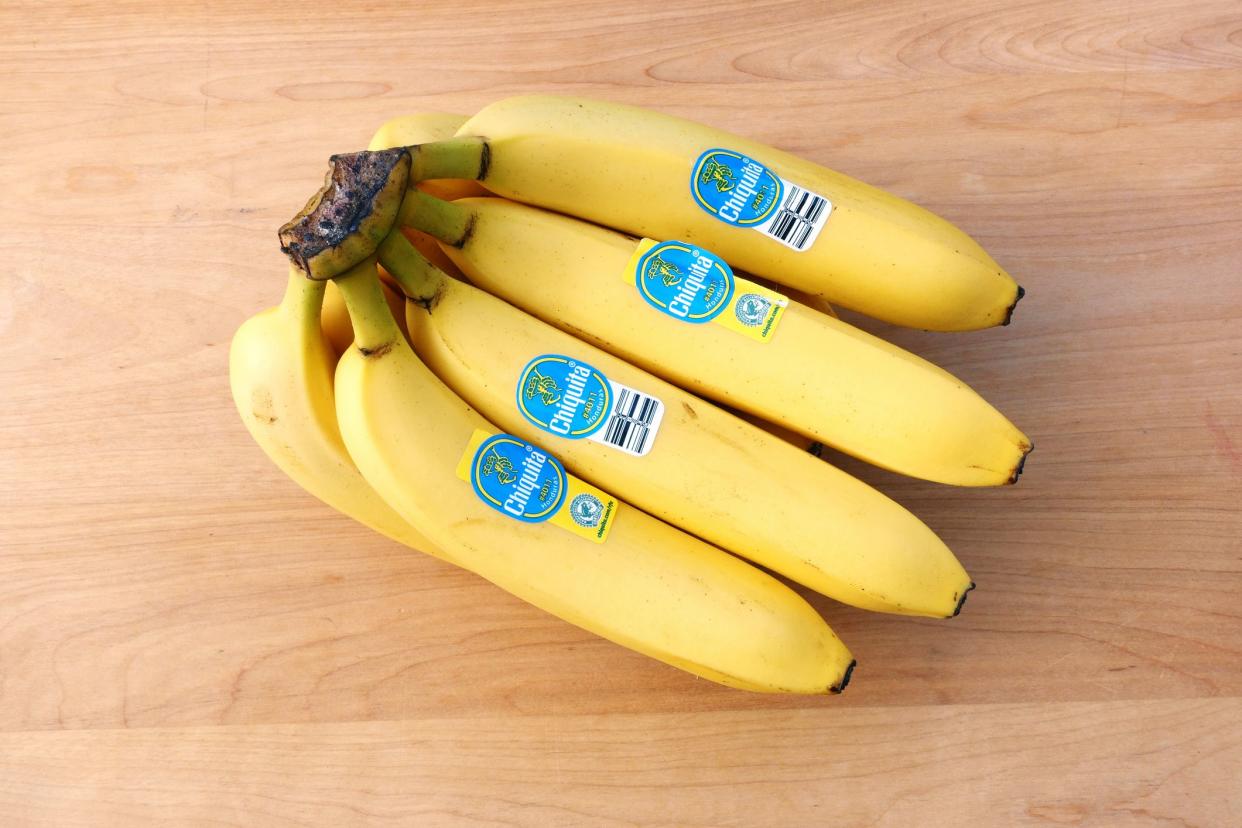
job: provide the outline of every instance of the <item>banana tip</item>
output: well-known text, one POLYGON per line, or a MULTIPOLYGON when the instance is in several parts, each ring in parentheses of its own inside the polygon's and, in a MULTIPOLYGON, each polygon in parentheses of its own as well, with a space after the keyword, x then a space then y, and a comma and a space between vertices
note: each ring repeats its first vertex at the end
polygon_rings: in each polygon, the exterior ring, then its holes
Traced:
POLYGON ((1026 447, 1022 455, 1012 473, 1009 480, 1009 484, 1013 484, 1017 482, 1023 471, 1027 459, 1034 448, 1034 443, 1029 443, 1026 447))
POLYGON ((857 664, 857 659, 852 659, 845 671, 839 683, 829 688, 829 692, 833 694, 839 694, 843 692, 849 683, 853 672, 857 664))
POLYGON ((973 580, 966 589, 962 593, 957 603, 954 611, 951 617, 957 617, 960 613, 967 599, 968 594, 977 587, 973 580))
POLYGON ((1008 307, 1002 326, 1006 326, 1010 324, 1014 311, 1017 305, 1025 295, 1025 291, 1023 287, 1019 285, 1017 288, 1017 292, 1016 297, 1012 304, 1008 307))

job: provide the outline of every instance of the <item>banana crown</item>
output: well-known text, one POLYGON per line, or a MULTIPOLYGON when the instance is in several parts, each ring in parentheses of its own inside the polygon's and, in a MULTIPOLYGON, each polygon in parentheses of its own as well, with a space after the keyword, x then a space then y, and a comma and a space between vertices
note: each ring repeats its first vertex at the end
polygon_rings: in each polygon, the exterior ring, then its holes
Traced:
POLYGON ((311 279, 325 280, 339 275, 374 253, 378 245, 393 227, 409 178, 411 160, 408 151, 402 148, 333 155, 325 182, 299 213, 278 231, 282 252, 311 279))

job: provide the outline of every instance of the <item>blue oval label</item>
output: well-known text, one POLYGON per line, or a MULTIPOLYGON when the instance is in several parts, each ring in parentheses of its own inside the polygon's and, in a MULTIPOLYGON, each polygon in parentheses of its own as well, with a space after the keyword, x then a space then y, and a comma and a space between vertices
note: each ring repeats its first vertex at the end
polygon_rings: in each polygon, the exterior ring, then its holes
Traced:
POLYGON ((670 241, 655 245, 640 258, 635 269, 636 284, 641 295, 648 304, 673 317, 694 323, 706 323, 720 314, 728 305, 733 296, 735 281, 731 268, 723 259, 708 251, 684 242, 670 241))
POLYGON ((520 375, 517 390, 517 408, 529 422, 546 431, 570 439, 586 438, 604 426, 613 403, 611 386, 604 375, 589 364, 561 355, 549 354, 537 357, 529 362, 520 375))
POLYGON ((761 224, 771 217, 781 202, 784 186, 782 180, 761 163, 738 152, 715 147, 701 154, 693 167, 690 185, 693 196, 700 207, 717 218, 731 225, 749 227, 761 224))
POLYGON ((518 520, 533 523, 545 521, 552 517, 564 502, 566 495, 567 475, 560 461, 529 443, 511 435, 499 434, 486 439, 476 451, 470 467, 470 481, 475 492, 483 501, 497 510, 518 520))

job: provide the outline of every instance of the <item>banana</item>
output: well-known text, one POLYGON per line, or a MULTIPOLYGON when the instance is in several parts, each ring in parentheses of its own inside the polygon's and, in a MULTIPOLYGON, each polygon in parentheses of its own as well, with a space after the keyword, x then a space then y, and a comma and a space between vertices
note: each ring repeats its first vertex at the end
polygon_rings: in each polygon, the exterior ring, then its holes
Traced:
POLYGON ((955 616, 973 583, 958 561, 936 535, 907 510, 866 484, 707 402, 528 315, 501 300, 435 270, 397 233, 380 245, 379 258, 406 294, 408 329, 417 354, 457 395, 507 432, 550 448, 570 471, 613 492, 652 515, 837 600, 869 610, 936 617, 955 616), (591 427, 596 439, 562 436, 591 427), (634 411, 634 417, 609 412, 634 411))
POLYGON ((404 516, 462 565, 505 590, 573 624, 689 672, 737 688, 771 692, 822 693, 841 689, 854 659, 806 601, 772 577, 625 504, 616 504, 606 541, 596 544, 549 522, 527 523, 504 516, 484 503, 454 472, 476 431, 499 432, 447 388, 414 355, 396 327, 373 274, 356 271, 338 280, 354 321, 356 344, 340 360, 336 377, 338 415, 346 445, 366 479, 404 516))
POLYGON ((678 240, 705 247, 737 267, 895 324, 941 331, 974 330, 1007 323, 1023 291, 998 263, 962 230, 930 212, 896 196, 772 147, 700 124, 637 107, 578 98, 533 95, 508 98, 485 107, 461 127, 455 139, 415 150, 415 179, 439 177, 477 178, 491 192, 656 240, 678 240))
MULTIPOLYGON (((1032 445, 1017 428, 964 383, 933 364, 850 325, 797 303, 762 297, 762 287, 729 287, 727 265, 687 245, 674 245, 687 257, 675 268, 651 255, 666 248, 556 213, 497 198, 475 198, 446 203, 412 190, 401 205, 399 220, 433 235, 472 283, 546 321, 690 391, 782 425, 876 465, 914 477, 955 485, 984 486, 1014 482, 1032 445), (660 291, 678 291, 694 286, 695 269, 704 264, 697 297, 715 289, 722 323, 693 324, 671 312, 678 295, 658 309, 660 291), (765 322, 763 339, 740 333, 743 318, 747 296, 763 311, 747 322, 765 322)), ((696 309, 701 298, 690 299, 685 307, 696 309)))
POLYGON ((420 533, 408 524, 368 486, 348 455, 337 425, 333 387, 336 356, 320 327, 320 311, 324 296, 324 283, 310 281, 293 268, 281 303, 246 320, 234 335, 230 347, 230 382, 233 399, 248 431, 271 460, 306 491, 328 505, 396 541, 440 557, 445 557, 420 533))
POLYGON ((750 274, 749 278, 772 291, 782 293, 791 300, 799 303, 810 309, 839 319, 839 315, 829 302, 820 296, 809 294, 796 289, 778 285, 770 280, 761 279, 750 274))
POLYGON ((297 267, 319 277, 335 278, 349 308, 356 340, 336 367, 336 405, 342 437, 364 478, 402 515, 456 562, 524 600, 578 626, 700 676, 734 687, 769 692, 823 693, 842 689, 855 663, 846 648, 803 598, 769 575, 566 475, 554 457, 502 434, 435 377, 405 342, 382 295, 372 257, 344 269, 345 257, 366 249, 379 222, 388 220, 390 185, 409 169, 396 150, 367 161, 338 155, 328 182, 297 217, 280 231, 282 246, 297 267), (357 233, 340 235, 328 217, 349 214, 357 233), (345 208, 360 192, 372 197, 369 205, 345 208))

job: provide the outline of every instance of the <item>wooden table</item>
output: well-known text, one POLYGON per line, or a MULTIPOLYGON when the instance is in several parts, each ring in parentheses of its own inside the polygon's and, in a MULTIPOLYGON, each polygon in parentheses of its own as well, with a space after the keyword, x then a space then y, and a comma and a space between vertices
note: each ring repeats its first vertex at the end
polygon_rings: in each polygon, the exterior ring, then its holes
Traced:
POLYGON ((0 9, 4 255, 0 279, 0 547, 0 825, 476 825, 1242 825, 1242 11, 1235 0, 931 4, 920 2, 529 3, 521 12, 475 3, 372 4, 32 3, 10 0, 0 9), (911 197, 961 224, 1016 274, 1030 292, 1009 329, 936 336, 863 324, 940 363, 981 390, 1039 444, 1018 487, 981 491, 921 484, 841 461, 918 513, 951 544, 980 584, 962 616, 948 623, 877 616, 812 599, 861 659, 855 682, 842 698, 774 698, 726 690, 635 655, 537 612, 472 576, 390 543, 326 509, 280 475, 242 429, 226 389, 229 335, 245 317, 279 299, 284 272, 274 233, 320 182, 328 153, 360 147, 385 118, 425 108, 468 112, 512 92, 574 92, 646 105, 741 131, 911 197))

